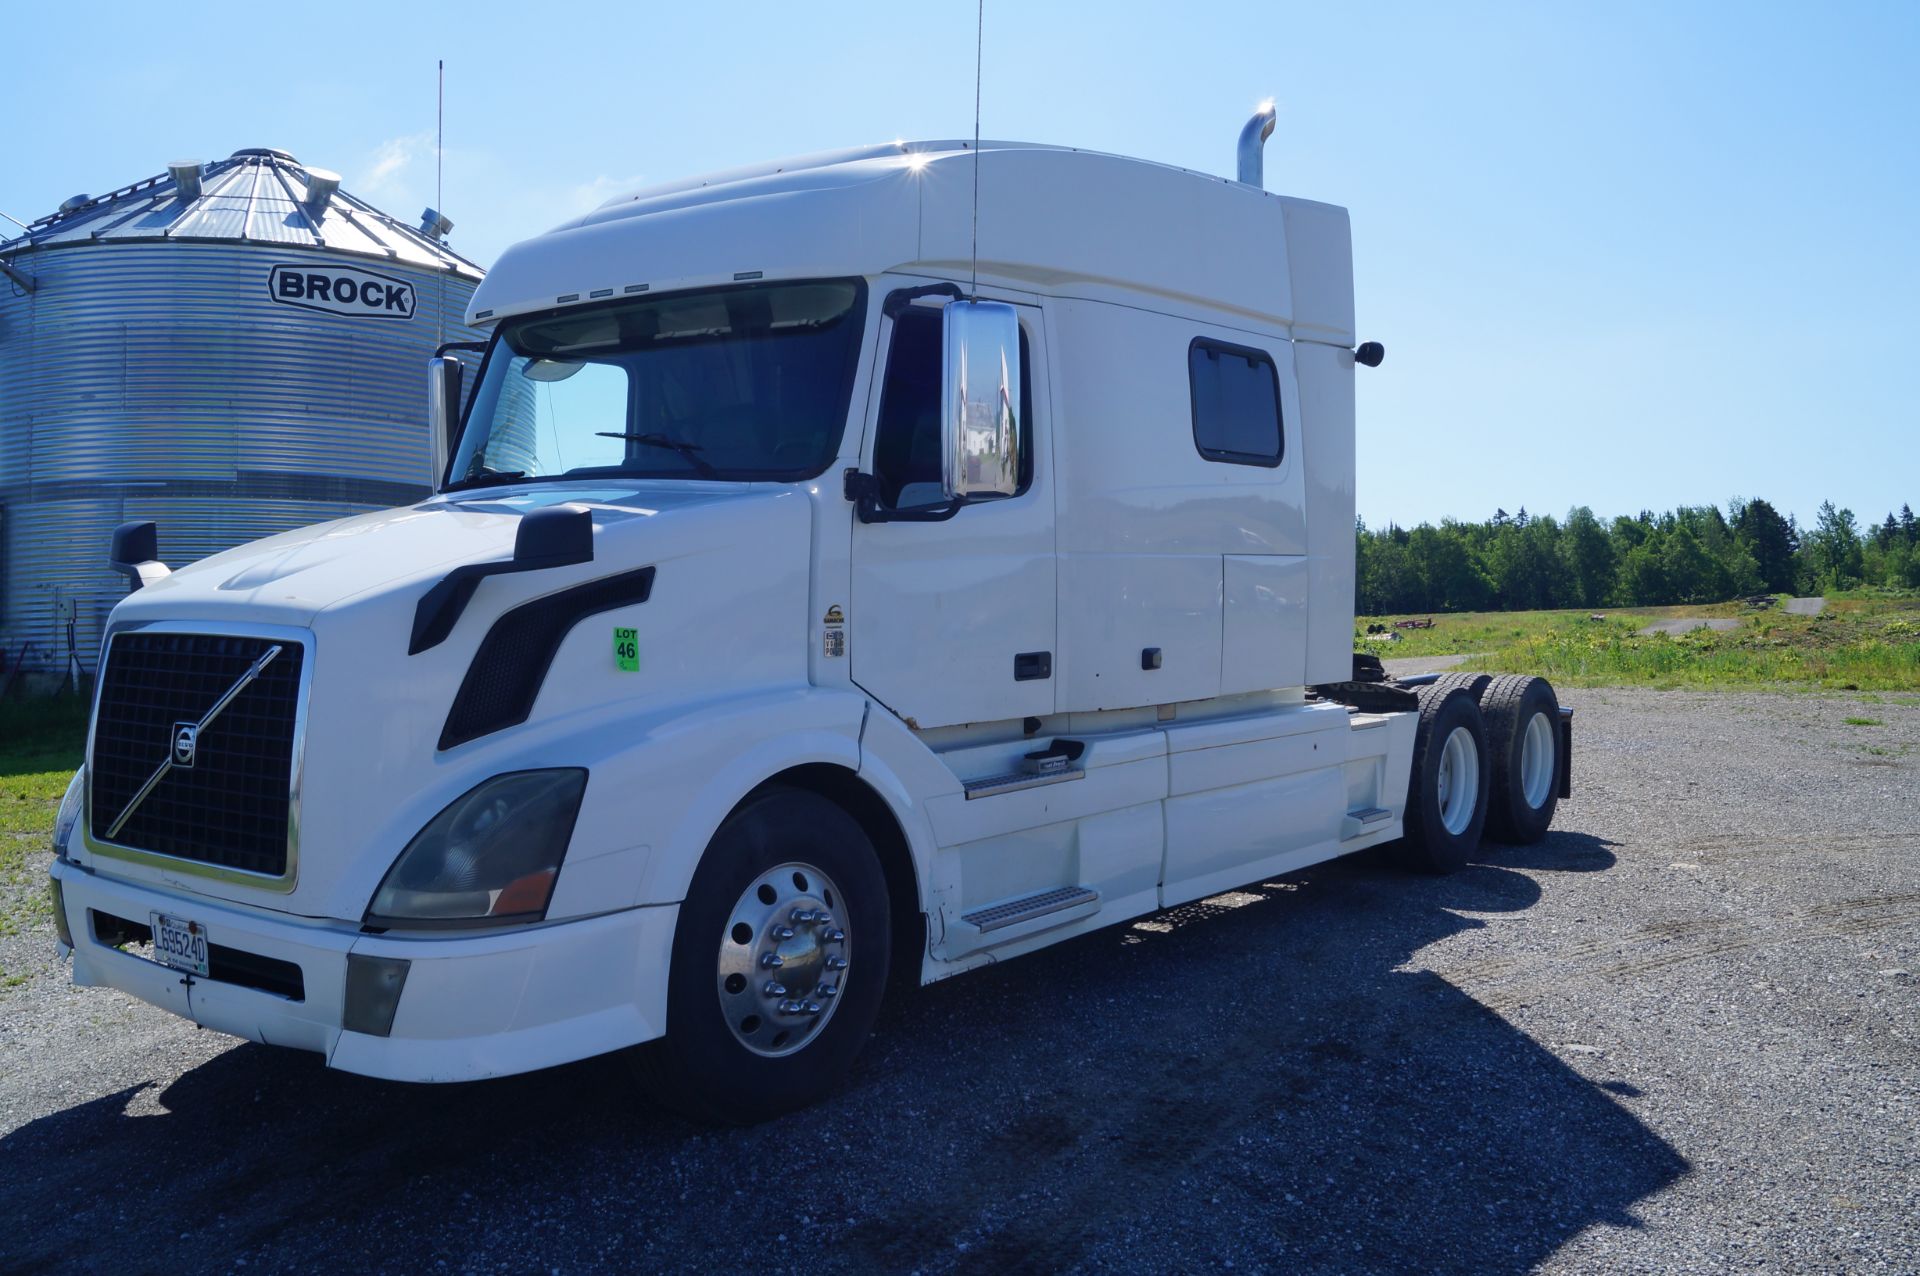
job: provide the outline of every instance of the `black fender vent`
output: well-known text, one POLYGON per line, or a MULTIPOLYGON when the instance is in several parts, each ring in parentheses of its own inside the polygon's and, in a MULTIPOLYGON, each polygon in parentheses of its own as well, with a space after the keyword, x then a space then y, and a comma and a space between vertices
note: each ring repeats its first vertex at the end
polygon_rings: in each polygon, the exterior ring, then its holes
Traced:
POLYGON ((443 751, 527 720, 557 649, 574 626, 589 616, 648 601, 656 569, 651 566, 586 583, 523 604, 500 615, 480 644, 451 707, 438 744, 443 751))

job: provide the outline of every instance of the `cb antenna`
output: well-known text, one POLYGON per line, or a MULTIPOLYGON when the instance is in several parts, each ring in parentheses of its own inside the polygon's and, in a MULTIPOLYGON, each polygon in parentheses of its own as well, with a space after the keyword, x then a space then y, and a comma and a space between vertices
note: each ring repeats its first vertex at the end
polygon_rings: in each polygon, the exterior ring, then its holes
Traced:
MULTIPOLYGON (((443 177, 444 159, 444 59, 438 59, 437 64, 436 126, 436 188, 435 209, 444 209, 443 177)), ((440 343, 444 344, 446 337, 446 273, 443 267, 440 282, 440 304, 438 310, 438 334, 440 343)))
POLYGON ((972 229, 970 298, 977 301, 979 192, 981 71, 982 64, 984 19, 984 0, 978 0, 976 39, 976 94, 974 124, 973 156, 972 229))

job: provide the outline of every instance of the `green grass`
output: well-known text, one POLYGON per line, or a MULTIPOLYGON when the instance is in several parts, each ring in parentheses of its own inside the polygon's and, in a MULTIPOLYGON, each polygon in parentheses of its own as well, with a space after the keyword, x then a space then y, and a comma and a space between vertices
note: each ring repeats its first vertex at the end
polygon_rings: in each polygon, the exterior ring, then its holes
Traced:
MULTIPOLYGON (((50 921, 50 907, 45 885, 50 856, 51 833, 61 797, 83 758, 87 708, 85 698, 72 696, 54 700, 0 704, 0 935, 13 935, 50 921)), ((14 986, 22 977, 0 973, 0 986, 14 986)))
MULTIPOLYGON (((1880 692, 1920 691, 1920 598, 1851 598, 1833 601, 1820 617, 1791 616, 1777 610, 1750 612, 1740 604, 1605 611, 1598 620, 1586 611, 1439 614, 1432 630, 1403 630, 1400 643, 1374 645, 1359 641, 1369 623, 1385 623, 1397 618, 1362 618, 1357 624, 1356 647, 1389 658, 1473 654, 1472 667, 1483 671, 1536 673, 1570 686, 1635 685, 1663 688, 1730 688, 1779 687, 1880 692), (1697 630, 1683 635, 1640 635, 1637 631, 1656 618, 1725 617, 1740 622, 1730 631, 1697 630)), ((1920 696, 1892 696, 1890 704, 1920 704, 1920 696)))
POLYGON ((1847 716, 1842 719, 1844 725, 1874 727, 1884 726, 1883 721, 1876 719, 1858 716, 1847 716))

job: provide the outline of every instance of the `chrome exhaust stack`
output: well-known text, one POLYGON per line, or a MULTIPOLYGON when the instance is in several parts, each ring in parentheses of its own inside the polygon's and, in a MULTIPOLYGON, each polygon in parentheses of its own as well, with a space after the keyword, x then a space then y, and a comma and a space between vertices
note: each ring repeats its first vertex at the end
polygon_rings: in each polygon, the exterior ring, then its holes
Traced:
POLYGON ((1274 130, 1277 118, 1276 105, 1270 100, 1262 104, 1241 130, 1238 142, 1238 181, 1256 187, 1264 187, 1263 164, 1264 143, 1274 130))

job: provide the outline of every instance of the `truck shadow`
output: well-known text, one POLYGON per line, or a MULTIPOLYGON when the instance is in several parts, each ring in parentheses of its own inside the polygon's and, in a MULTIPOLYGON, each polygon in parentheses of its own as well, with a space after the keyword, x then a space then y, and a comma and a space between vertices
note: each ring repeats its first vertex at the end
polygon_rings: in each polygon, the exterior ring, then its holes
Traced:
POLYGON ((1185 1269, 1234 1265, 1299 1271, 1521 1272, 1594 1224, 1634 1227, 1633 1205, 1686 1173, 1687 1163, 1623 1104, 1640 1093, 1625 1079, 1590 1080, 1420 962, 1419 949, 1482 922, 1460 914, 1526 910, 1556 872, 1606 870, 1614 858, 1602 840, 1558 832, 1537 848, 1489 848, 1481 862, 1447 879, 1411 879, 1363 856, 1157 915, 894 1001, 846 1088, 820 1107, 752 1130, 693 1130, 647 1105, 620 1059, 597 1060, 537 1075, 454 1087, 397 1086, 325 1071, 316 1057, 242 1044, 169 1081, 123 1089, 39 1118, 0 1140, 0 1212, 13 1221, 0 1269, 115 1270, 246 1264, 249 1272, 327 1264, 348 1270, 713 1268, 903 1270, 1185 1269))

